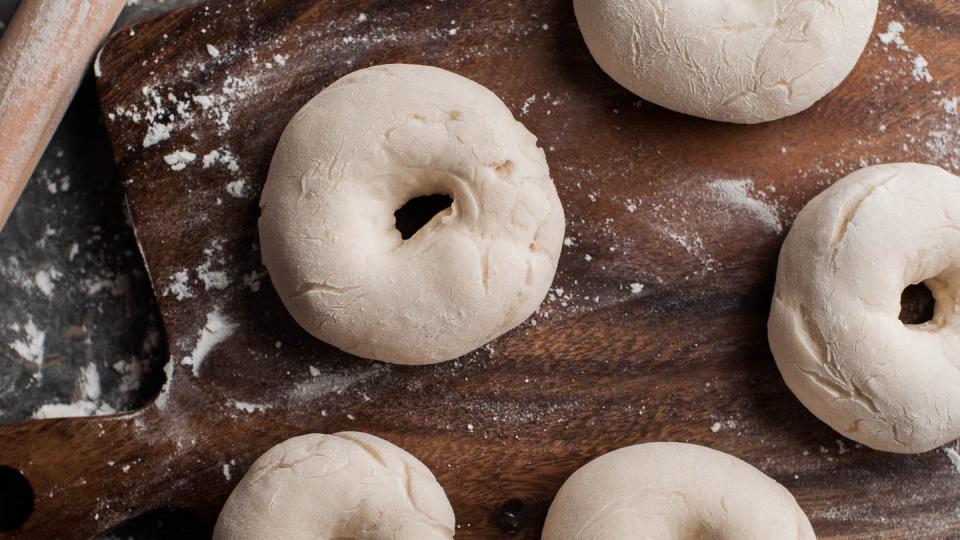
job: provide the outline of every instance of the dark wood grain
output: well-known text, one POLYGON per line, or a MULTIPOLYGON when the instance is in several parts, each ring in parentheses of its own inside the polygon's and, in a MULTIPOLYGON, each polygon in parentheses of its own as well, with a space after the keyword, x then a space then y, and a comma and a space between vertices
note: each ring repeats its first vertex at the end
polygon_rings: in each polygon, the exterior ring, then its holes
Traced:
POLYGON ((952 0, 884 0, 877 31, 896 19, 906 26, 907 52, 871 40, 863 59, 845 83, 806 113, 760 126, 727 125, 682 116, 642 102, 613 83, 592 61, 578 33, 569 0, 415 2, 252 0, 214 3, 169 14, 113 36, 100 57, 99 91, 136 229, 161 304, 174 372, 162 397, 143 410, 116 417, 32 422, 0 428, 0 462, 22 469, 37 493, 36 510, 17 536, 26 538, 85 537, 157 507, 190 508, 211 521, 245 468, 265 449, 297 433, 359 430, 379 435, 409 450, 432 468, 454 504, 460 538, 538 538, 545 512, 564 478, 587 461, 617 447, 648 441, 689 441, 738 455, 786 485, 808 513, 820 538, 943 538, 960 536, 960 475, 941 450, 917 456, 882 454, 847 442, 804 410, 784 385, 767 350, 765 327, 777 253, 785 229, 805 201, 844 175, 870 162, 922 161, 960 170, 959 120, 940 103, 960 93, 960 6, 952 0), (569 238, 555 283, 559 289, 530 321, 483 349, 451 363, 426 367, 389 366, 350 357, 307 336, 287 314, 265 276, 256 292, 243 279, 262 271, 257 243, 258 197, 277 138, 293 113, 326 85, 355 68, 386 62, 425 63, 453 70, 490 87, 541 140, 566 211, 569 238), (129 111, 151 108, 143 87, 193 103, 192 95, 222 96, 230 127, 193 104, 194 117, 157 145, 143 148, 148 120, 134 121, 129 111), (208 355, 197 376, 182 363, 212 311, 237 324, 237 330, 208 355), (219 147, 235 155, 240 171, 201 166, 202 156, 219 147), (206 291, 197 270, 226 270, 231 286, 206 291), (180 271, 188 270, 193 297, 180 300, 166 290, 180 271), (198 155, 183 171, 172 171, 162 158, 180 148, 198 155), (911 77, 911 60, 921 54, 930 61, 931 83, 911 77), (738 185, 750 187, 753 204, 721 195, 738 185), (246 197, 231 197, 224 186, 239 179, 247 183, 246 197), (264 406, 249 413, 237 408, 236 401, 264 406), (208 42, 221 52, 215 59, 205 50, 208 42))

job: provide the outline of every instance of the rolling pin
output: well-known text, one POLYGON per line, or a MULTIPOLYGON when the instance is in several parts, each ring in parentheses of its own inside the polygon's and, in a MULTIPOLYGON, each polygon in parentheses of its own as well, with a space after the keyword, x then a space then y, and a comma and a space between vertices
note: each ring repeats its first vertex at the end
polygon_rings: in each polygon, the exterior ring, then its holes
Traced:
POLYGON ((82 79, 90 59, 112 27, 125 4, 125 0, 22 0, 12 21, 0 39, 0 185, 0 229, 1 231, 64 114, 82 79))

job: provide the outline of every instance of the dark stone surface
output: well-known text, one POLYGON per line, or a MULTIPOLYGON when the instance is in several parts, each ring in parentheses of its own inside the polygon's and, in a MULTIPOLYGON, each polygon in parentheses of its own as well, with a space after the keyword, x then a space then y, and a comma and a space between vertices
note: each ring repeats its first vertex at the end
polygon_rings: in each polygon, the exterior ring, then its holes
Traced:
MULTIPOLYGON (((40 415, 87 414, 129 410, 145 404, 159 389, 163 381, 162 368, 166 353, 158 312, 135 238, 126 220, 123 197, 94 90, 91 69, 5 228, 0 235, 0 423, 12 423, 40 415)), ((183 511, 162 511, 145 517, 107 536, 111 538, 204 538, 210 532, 183 511)), ((119 25, 191 2, 182 0, 142 0, 129 3, 119 25)), ((0 0, 0 20, 5 28, 19 2, 15 0, 0 0)))

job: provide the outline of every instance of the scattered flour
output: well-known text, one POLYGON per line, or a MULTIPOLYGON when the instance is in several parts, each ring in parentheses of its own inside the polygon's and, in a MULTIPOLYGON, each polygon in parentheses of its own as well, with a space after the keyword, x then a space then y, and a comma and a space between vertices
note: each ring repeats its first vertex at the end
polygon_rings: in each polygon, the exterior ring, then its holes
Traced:
POLYGON ((521 106, 520 111, 522 117, 528 114, 531 106, 535 103, 538 95, 534 94, 526 98, 521 106))
POLYGON ((230 286, 231 280, 225 271, 204 271, 199 274, 201 280, 204 284, 205 290, 222 290, 230 286))
POLYGON ((80 286, 87 296, 91 297, 99 295, 105 292, 109 292, 111 296, 118 297, 128 293, 131 289, 130 276, 126 274, 121 274, 114 276, 104 276, 85 278, 80 282, 80 286))
POLYGON ((167 362, 164 366, 165 381, 160 391, 155 400, 157 407, 162 409, 165 408, 168 402, 170 392, 173 382, 173 360, 167 362))
POLYGON ((212 270, 214 264, 224 267, 223 245, 221 240, 217 239, 212 241, 211 245, 203 250, 205 261, 195 268, 198 277, 204 285, 205 290, 224 290, 232 283, 232 279, 225 270, 212 270))
POLYGON ((216 164, 219 160, 220 154, 219 150, 213 150, 203 156, 202 161, 202 167, 205 169, 209 168, 216 164))
POLYGON ((885 45, 888 45, 892 43, 900 50, 905 51, 909 51, 910 49, 906 44, 902 34, 906 28, 898 21, 892 21, 888 23, 886 32, 878 33, 878 37, 881 43, 885 45))
POLYGON ((42 406, 32 416, 37 419, 73 417, 111 414, 115 412, 113 408, 101 401, 102 394, 99 370, 96 364, 90 363, 82 371, 79 386, 81 399, 69 404, 46 404, 42 406))
POLYGON ((162 141, 170 138, 170 134, 173 128, 172 124, 162 123, 158 123, 160 122, 149 125, 142 144, 144 148, 150 147, 162 141))
POLYGON ((753 181, 749 179, 741 179, 739 180, 715 180, 707 183, 707 188, 716 194, 721 201, 726 202, 745 212, 755 220, 765 225, 777 233, 782 233, 783 225, 777 208, 765 201, 763 192, 756 196, 751 194, 755 191, 753 181))
POLYGON ((169 282, 164 288, 162 292, 162 296, 174 295, 177 300, 183 300, 194 296, 189 284, 189 272, 185 269, 174 273, 169 282))
POLYGON ((170 167, 174 171, 180 171, 185 169, 189 163, 193 162, 196 158, 195 154, 186 150, 179 150, 165 156, 164 155, 164 160, 170 167))
POLYGON ((52 298, 52 294, 55 288, 55 282, 64 276, 63 274, 54 268, 49 269, 36 272, 34 280, 37 287, 43 295, 49 298, 52 298))
POLYGON ((912 76, 917 80, 921 80, 929 83, 933 81, 933 78, 928 69, 929 63, 923 56, 919 55, 912 60, 913 66, 912 76))
POLYGON ((224 165, 230 173, 238 173, 240 170, 240 165, 236 158, 231 151, 223 148, 210 151, 202 157, 202 166, 205 170, 218 164, 224 165))
POLYGON ((203 111, 207 111, 214 107, 214 98, 209 95, 196 95, 191 98, 193 102, 200 106, 203 111))
POLYGON ((226 186, 226 190, 228 194, 235 198, 245 198, 247 193, 247 185, 245 181, 241 179, 230 182, 226 186))
MULTIPOLYGON (((877 33, 878 40, 884 45, 889 45, 893 44, 899 51, 906 52, 912 52, 911 48, 906 42, 903 36, 905 29, 902 23, 896 21, 892 21, 888 23, 886 32, 877 33)), ((933 81, 933 77, 929 70, 929 63, 923 55, 918 55, 911 59, 912 68, 911 75, 916 80, 923 81, 929 83, 933 81)))
POLYGON ((339 395, 351 389, 364 384, 371 383, 391 373, 391 368, 386 364, 374 364, 367 367, 346 371, 322 371, 316 368, 310 370, 311 377, 298 383, 284 394, 283 399, 299 402, 314 402, 317 398, 328 395, 339 395))
POLYGON ((248 287, 252 292, 259 292, 261 285, 261 279, 266 276, 263 272, 254 270, 243 276, 243 281, 244 285, 248 287))
POLYGON ((140 389, 147 374, 151 371, 149 362, 144 358, 138 358, 134 357, 128 360, 119 360, 111 366, 116 373, 121 377, 118 387, 119 391, 125 394, 132 394, 140 389))
POLYGON ((257 412, 264 412, 271 407, 270 405, 262 404, 257 404, 241 401, 233 401, 232 404, 233 407, 241 411, 251 414, 257 412))
POLYGON ((37 369, 34 378, 38 380, 42 378, 42 373, 41 369, 45 358, 45 332, 39 329, 35 324, 32 318, 28 317, 27 321, 22 327, 18 324, 11 325, 10 329, 21 334, 21 337, 13 341, 10 345, 13 350, 23 359, 36 365, 37 369))
POLYGON ((944 451, 952 464, 959 474, 960 472, 960 454, 954 448, 946 447, 944 451))
POLYGON ((955 96, 955 97, 949 99, 945 98, 941 99, 939 103, 948 114, 954 115, 958 115, 958 107, 960 107, 960 97, 955 96))
POLYGON ((191 354, 183 358, 181 364, 191 366, 194 376, 198 376, 205 358, 214 347, 229 337, 236 328, 236 324, 233 323, 216 308, 206 315, 206 322, 199 332, 197 341, 191 354))

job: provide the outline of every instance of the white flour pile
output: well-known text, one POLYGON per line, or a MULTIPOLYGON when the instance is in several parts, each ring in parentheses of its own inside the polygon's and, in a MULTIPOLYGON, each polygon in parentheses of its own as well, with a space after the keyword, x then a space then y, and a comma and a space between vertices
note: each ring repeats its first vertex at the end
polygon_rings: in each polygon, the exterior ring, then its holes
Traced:
MULTIPOLYGON (((171 296, 181 301, 189 298, 193 298, 195 294, 192 283, 207 291, 221 291, 227 289, 235 280, 225 259, 223 241, 215 237, 203 251, 204 259, 198 266, 192 269, 183 269, 176 272, 169 278, 161 290, 161 296, 171 296)), ((262 277, 260 273, 254 272, 244 277, 244 283, 256 292, 259 288, 259 281, 262 277)))
POLYGON ((63 274, 55 268, 48 268, 50 269, 41 270, 36 272, 34 280, 37 288, 43 295, 49 298, 53 298, 53 292, 55 288, 55 282, 64 276, 63 274))
POLYGON ((237 326, 218 309, 214 309, 206 315, 206 323, 199 333, 191 354, 181 359, 181 364, 192 367, 193 376, 199 376, 200 370, 207 355, 217 345, 222 342, 232 334, 237 326))
POLYGON ((189 271, 186 268, 173 274, 160 293, 164 296, 172 295, 178 300, 183 300, 194 296, 193 292, 189 284, 189 271))
POLYGON ((742 211, 751 218, 767 227, 774 232, 780 233, 784 230, 779 213, 779 209, 766 201, 766 195, 762 192, 757 192, 752 179, 741 179, 739 180, 714 180, 707 183, 706 187, 716 195, 720 201, 728 204, 736 211, 742 211))
MULTIPOLYGON (((165 88, 163 82, 144 86, 141 91, 143 98, 142 102, 128 108, 118 107, 106 116, 112 121, 124 118, 144 128, 142 146, 146 148, 163 145, 176 131, 191 131, 211 122, 219 135, 224 135, 231 130, 230 117, 238 103, 259 91, 259 80, 264 74, 261 68, 242 78, 230 76, 226 77, 218 92, 207 94, 176 94, 165 88)), ((170 169, 179 172, 198 165, 206 169, 220 166, 233 175, 242 177, 240 161, 230 148, 222 147, 202 151, 198 148, 164 148, 163 160, 170 169)), ((206 61, 216 61, 235 53, 221 50, 213 45, 206 45, 206 60, 202 58, 181 68, 185 77, 194 72, 204 72, 207 68, 206 61)), ((232 196, 242 198, 248 196, 241 177, 240 185, 234 180, 227 189, 232 196)), ((286 62, 287 57, 277 54, 275 58, 279 66, 286 62)), ((273 67, 272 63, 258 63, 254 53, 252 60, 255 65, 273 67)))
POLYGON ((83 369, 79 383, 79 390, 81 398, 72 403, 66 404, 53 403, 41 406, 34 414, 34 418, 40 419, 49 418, 73 417, 111 414, 115 412, 113 408, 101 401, 102 394, 99 371, 96 364, 90 363, 83 369))
MULTIPOLYGON (((912 49, 906 42, 904 36, 905 28, 902 23, 896 21, 892 21, 888 23, 886 32, 878 33, 878 38, 883 45, 894 45, 897 50, 907 53, 913 53, 912 49)), ((912 66, 911 74, 914 79, 923 81, 929 83, 933 81, 933 77, 928 69, 929 65, 928 61, 921 55, 914 56, 910 55, 909 61, 912 66)))
POLYGON ((9 328, 21 336, 13 341, 9 346, 24 360, 30 362, 36 365, 36 370, 33 378, 39 379, 42 378, 42 369, 45 353, 44 345, 45 341, 45 332, 39 329, 35 324, 32 318, 28 316, 27 322, 22 326, 18 323, 12 323, 9 328))

